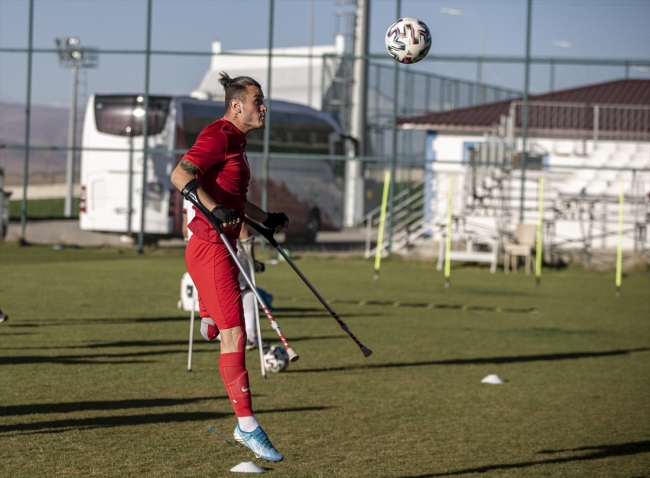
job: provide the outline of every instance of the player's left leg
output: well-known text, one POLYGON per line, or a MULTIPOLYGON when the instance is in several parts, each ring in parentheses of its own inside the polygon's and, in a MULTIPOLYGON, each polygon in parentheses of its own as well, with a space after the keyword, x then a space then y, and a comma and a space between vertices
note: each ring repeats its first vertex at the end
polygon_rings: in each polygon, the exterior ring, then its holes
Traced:
POLYGON ((257 316, 256 312, 257 304, 254 293, 247 287, 241 291, 245 322, 245 327, 247 339, 245 347, 247 351, 253 350, 260 346, 264 349, 269 347, 268 342, 262 341, 261 338, 257 337, 257 323, 256 325, 257 316))
MULTIPOLYGON (((238 279, 238 268, 224 245, 197 241, 195 247, 199 250, 193 251, 193 257, 198 258, 199 264, 188 262, 188 270, 194 281, 200 297, 209 317, 213 320, 221 335, 221 351, 219 361, 219 370, 238 421, 234 434, 235 439, 251 449, 257 456, 270 461, 280 461, 284 458, 273 446, 257 421, 253 409, 248 375, 245 365, 245 351, 246 335, 244 314, 240 287, 238 279)), ((188 246, 192 244, 193 236, 188 246)))
POLYGON ((257 457, 276 462, 282 461, 283 457, 274 447, 266 434, 257 421, 252 409, 250 388, 245 363, 244 345, 246 340, 245 330, 240 326, 220 330, 221 334, 220 372, 238 419, 238 424, 235 429, 234 434, 235 440, 250 448, 257 457))
POLYGON ((256 299, 252 291, 248 288, 241 291, 244 314, 246 335, 247 336, 246 345, 246 349, 249 350, 254 347, 257 338, 256 335, 256 317, 255 313, 256 303, 256 299))

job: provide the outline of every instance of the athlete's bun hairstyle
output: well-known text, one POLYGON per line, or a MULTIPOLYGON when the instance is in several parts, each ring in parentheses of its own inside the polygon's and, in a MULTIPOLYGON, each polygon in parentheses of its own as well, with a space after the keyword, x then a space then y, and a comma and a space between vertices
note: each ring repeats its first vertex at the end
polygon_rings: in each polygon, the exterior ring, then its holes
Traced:
POLYGON ((245 94, 248 86, 254 86, 261 89, 259 82, 252 78, 247 76, 240 76, 233 79, 223 70, 220 74, 219 83, 222 85, 225 91, 225 111, 227 112, 230 108, 230 100, 235 99, 241 101, 245 101, 245 94))
POLYGON ((220 74, 220 76, 219 83, 223 86, 224 90, 228 91, 227 90, 228 86, 231 84, 232 80, 228 74, 224 71, 223 70, 220 74))

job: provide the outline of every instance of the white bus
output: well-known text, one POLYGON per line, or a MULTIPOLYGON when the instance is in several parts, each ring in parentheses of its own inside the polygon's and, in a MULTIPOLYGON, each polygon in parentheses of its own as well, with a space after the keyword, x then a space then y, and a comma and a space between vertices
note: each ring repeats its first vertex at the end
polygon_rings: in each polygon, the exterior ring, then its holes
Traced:
MULTIPOLYGON (((317 157, 344 153, 339 124, 333 116, 306 106, 282 101, 272 101, 268 106, 271 112, 270 149, 271 155, 267 199, 267 209, 286 212, 291 219, 291 234, 294 240, 312 242, 319 230, 339 230, 342 226, 342 177, 336 173, 335 162, 317 157), (280 153, 294 153, 284 158, 280 153)), ((92 95, 88 102, 83 127, 81 166, 80 226, 82 230, 118 233, 134 237, 140 232, 142 201, 143 143, 143 95, 92 95)), ((174 96, 150 96, 148 108, 148 149, 144 232, 148 241, 172 237, 182 237, 182 197, 170 181, 170 173, 183 156, 183 152, 190 148, 203 128, 223 115, 225 105, 221 102, 174 96)), ((263 158, 263 130, 257 130, 248 134, 247 152, 251 169, 251 180, 248 197, 254 203, 261 204, 263 158)))

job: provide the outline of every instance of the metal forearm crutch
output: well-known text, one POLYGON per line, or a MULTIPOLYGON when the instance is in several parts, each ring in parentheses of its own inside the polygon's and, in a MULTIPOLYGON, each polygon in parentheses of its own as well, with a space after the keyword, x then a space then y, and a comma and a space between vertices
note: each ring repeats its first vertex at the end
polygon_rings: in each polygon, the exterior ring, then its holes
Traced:
POLYGON ((194 323, 195 317, 196 295, 196 288, 193 284, 192 289, 192 305, 190 321, 189 345, 188 360, 187 371, 190 372, 192 371, 192 361, 193 339, 194 323))
POLYGON ((286 253, 273 236, 274 231, 246 217, 245 221, 272 244, 284 258, 319 300, 341 327, 352 339, 359 347, 363 353, 365 357, 369 357, 372 353, 372 351, 362 344, 341 319, 322 296, 309 281, 286 253))
MULTIPOLYGON (((256 287, 255 273, 254 256, 253 258, 254 237, 250 236, 250 244, 248 239, 243 241, 238 239, 238 241, 246 255, 250 273, 250 276, 254 286, 256 287)), ((256 329, 257 329, 258 345, 262 378, 266 380, 266 371, 264 363, 264 352, 262 346, 261 330, 259 312, 257 304, 254 309, 256 329)))
POLYGON ((271 324, 284 346, 291 362, 295 362, 299 359, 299 355, 292 349, 271 312, 252 282, 247 272, 238 259, 235 251, 222 230, 219 222, 215 216, 201 203, 196 194, 196 188, 189 190, 184 190, 185 197, 196 206, 199 210, 214 227, 246 281, 260 304, 271 324))

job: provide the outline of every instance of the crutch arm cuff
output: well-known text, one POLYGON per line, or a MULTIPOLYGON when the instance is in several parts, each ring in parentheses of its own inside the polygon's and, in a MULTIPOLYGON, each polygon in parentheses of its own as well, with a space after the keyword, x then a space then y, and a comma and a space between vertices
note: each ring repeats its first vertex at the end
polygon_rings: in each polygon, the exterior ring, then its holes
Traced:
POLYGON ((198 179, 194 178, 195 179, 190 180, 183 188, 181 192, 183 196, 187 198, 188 195, 200 187, 200 182, 198 179))

